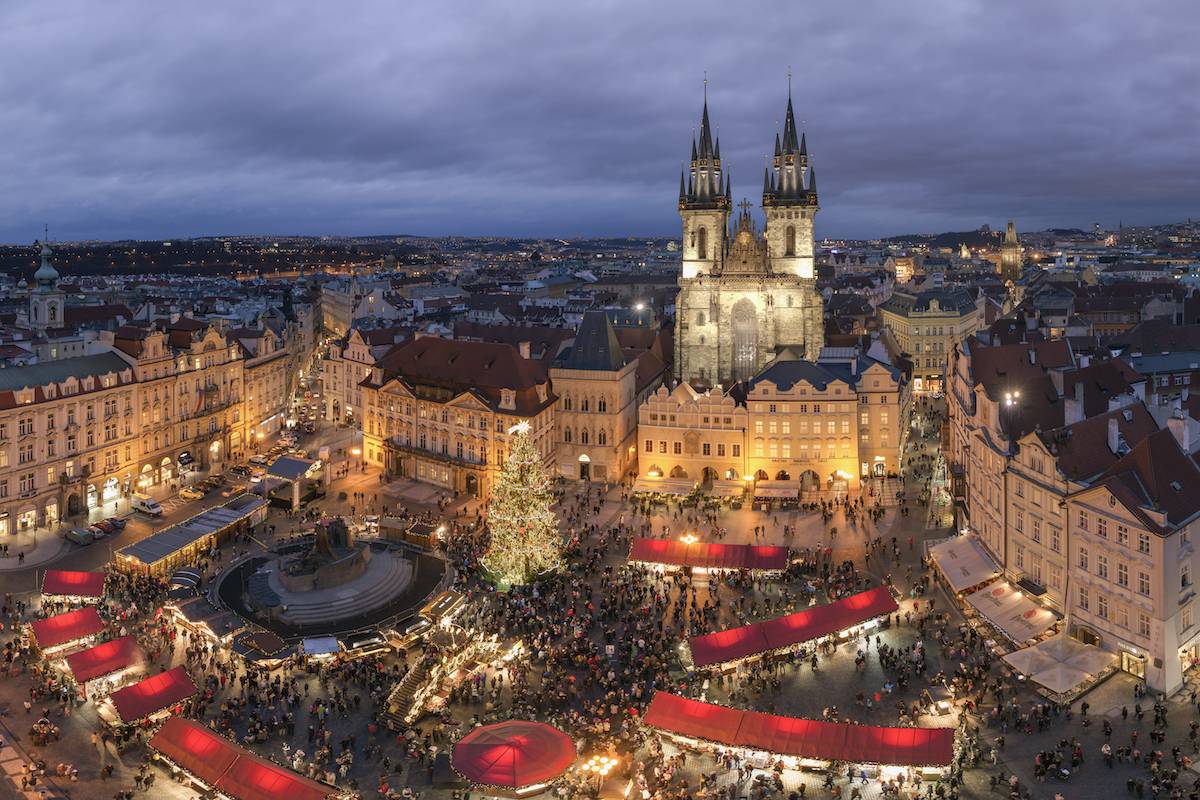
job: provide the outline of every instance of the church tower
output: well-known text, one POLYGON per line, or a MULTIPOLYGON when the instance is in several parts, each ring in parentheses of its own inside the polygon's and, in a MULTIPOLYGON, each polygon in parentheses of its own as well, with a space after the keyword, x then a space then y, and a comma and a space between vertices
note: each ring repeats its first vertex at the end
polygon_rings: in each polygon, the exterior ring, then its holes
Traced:
POLYGON ((818 208, 815 181, 808 163, 805 139, 797 130, 789 92, 787 123, 782 140, 777 139, 774 165, 764 176, 763 210, 766 216, 765 230, 760 233, 747 200, 743 202, 732 236, 727 233, 731 203, 730 180, 722 168, 719 143, 713 141, 705 100, 699 142, 693 142, 691 167, 680 176, 679 210, 683 223, 683 248, 675 317, 675 376, 697 388, 749 380, 780 354, 816 361, 824 341, 823 304, 814 279, 813 219, 818 208))
POLYGON ((1005 235, 1001 248, 1000 276, 1003 281, 1015 281, 1021 278, 1023 263, 1023 253, 1018 239, 1014 221, 1008 220, 1005 235))
POLYGON ((63 327, 65 295, 58 287, 59 274, 50 262, 52 251, 45 241, 41 245, 41 263, 34 275, 35 283, 29 297, 29 320, 31 327, 40 332, 48 328, 63 327))
POLYGON ((809 166, 805 135, 801 133, 798 138, 791 96, 789 91, 782 141, 777 133, 772 166, 765 171, 762 204, 767 220, 768 251, 775 269, 808 280, 815 279, 813 245, 813 220, 819 208, 816 190, 815 175, 809 166))
POLYGON ((699 139, 699 143, 693 138, 689 169, 680 173, 679 213, 683 221, 682 275, 686 278, 712 274, 724 251, 728 217, 730 210, 729 177, 722 170, 719 139, 712 136, 705 92, 699 139))

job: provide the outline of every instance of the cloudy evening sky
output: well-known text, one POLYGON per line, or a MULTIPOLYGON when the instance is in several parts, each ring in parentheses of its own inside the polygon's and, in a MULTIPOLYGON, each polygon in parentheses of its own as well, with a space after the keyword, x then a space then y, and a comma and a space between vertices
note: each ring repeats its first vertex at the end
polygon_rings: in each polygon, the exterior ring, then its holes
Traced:
POLYGON ((1192 0, 1173 2, 914 0, 790 0, 786 2, 458 2, 280 1, 172 3, 155 0, 7 1, 0 6, 0 242, 29 242, 47 221, 56 240, 252 233, 321 234, 675 235, 678 174, 699 116, 703 73, 708 73, 710 108, 737 196, 759 196, 764 160, 785 107, 788 65, 822 195, 817 235, 858 237, 969 228, 1014 217, 1021 228, 1175 221, 1200 212, 1199 6, 1192 0))

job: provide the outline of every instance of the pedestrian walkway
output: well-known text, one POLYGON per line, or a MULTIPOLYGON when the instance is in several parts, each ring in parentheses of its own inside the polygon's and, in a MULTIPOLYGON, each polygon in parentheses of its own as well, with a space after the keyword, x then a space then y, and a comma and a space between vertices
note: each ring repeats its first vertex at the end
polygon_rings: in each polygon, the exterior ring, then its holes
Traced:
POLYGON ((23 570, 54 561, 70 547, 62 534, 40 530, 36 532, 23 531, 4 537, 0 544, 7 545, 7 557, 0 550, 0 572, 23 570))

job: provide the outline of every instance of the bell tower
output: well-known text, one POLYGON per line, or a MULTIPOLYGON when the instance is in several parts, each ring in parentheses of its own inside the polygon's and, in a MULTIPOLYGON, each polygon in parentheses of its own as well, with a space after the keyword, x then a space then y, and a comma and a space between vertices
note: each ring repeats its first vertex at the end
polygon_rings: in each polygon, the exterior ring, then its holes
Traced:
POLYGON ((679 212, 683 222, 682 278, 687 279, 714 274, 724 254, 728 217, 731 205, 729 175, 722 170, 719 138, 714 141, 709 120, 705 82, 705 97, 698 143, 694 137, 692 144, 690 166, 680 172, 679 212))
POLYGON ((816 189, 815 172, 810 168, 805 135, 797 132, 791 96, 789 74, 789 93, 782 141, 777 133, 771 166, 765 170, 762 204, 766 217, 768 251, 774 271, 793 275, 808 280, 814 279, 813 220, 819 208, 816 189))
POLYGON ((41 263, 34 275, 35 285, 29 296, 29 323, 35 330, 42 331, 48 328, 63 327, 64 320, 65 293, 58 288, 59 275, 50 261, 52 250, 44 240, 41 245, 41 263))

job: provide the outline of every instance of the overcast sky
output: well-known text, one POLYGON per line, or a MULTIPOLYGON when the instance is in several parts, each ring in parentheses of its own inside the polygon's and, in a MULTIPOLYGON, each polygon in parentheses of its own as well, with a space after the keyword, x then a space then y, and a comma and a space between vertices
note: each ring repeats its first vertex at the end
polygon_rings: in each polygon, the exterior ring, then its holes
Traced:
POLYGON ((1200 214, 1200 8, 1194 0, 1129 2, 1036 0, 788 0, 784 2, 543 2, 279 1, 166 3, 156 0, 6 0, 0 14, 0 242, 30 242, 50 223, 52 240, 225 234, 317 234, 676 235, 678 174, 700 115, 703 74, 737 199, 760 197, 763 165, 785 107, 787 67, 822 195, 816 235, 859 237, 971 228, 1015 218, 1020 228, 1159 223, 1200 214))

